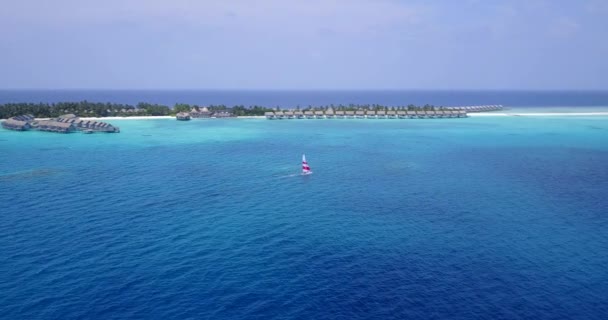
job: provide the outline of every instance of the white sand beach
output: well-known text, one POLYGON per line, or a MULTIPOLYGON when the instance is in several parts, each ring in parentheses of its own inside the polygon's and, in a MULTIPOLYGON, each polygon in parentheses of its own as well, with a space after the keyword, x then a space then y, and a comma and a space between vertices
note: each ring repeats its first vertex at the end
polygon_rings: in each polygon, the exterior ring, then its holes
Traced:
POLYGON ((500 117, 519 116, 523 117, 530 116, 586 116, 608 116, 608 112, 574 112, 570 113, 566 112, 554 112, 532 113, 512 113, 508 112, 508 113, 503 112, 499 113, 491 112, 489 113, 468 113, 468 116, 473 117, 500 117))

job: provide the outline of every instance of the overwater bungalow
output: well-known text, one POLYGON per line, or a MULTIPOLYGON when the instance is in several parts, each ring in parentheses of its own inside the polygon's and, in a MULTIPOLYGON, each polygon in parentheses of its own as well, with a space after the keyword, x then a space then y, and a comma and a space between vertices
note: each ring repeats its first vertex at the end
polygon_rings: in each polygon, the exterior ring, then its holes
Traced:
POLYGON ((212 114, 212 117, 219 118, 226 118, 233 117, 233 114, 227 111, 217 111, 212 114))
POLYGON ((107 123, 103 123, 103 125, 98 127, 92 130, 99 131, 109 133, 119 133, 120 131, 120 129, 119 128, 107 123))
POLYGON ((13 117, 10 117, 13 119, 19 121, 30 122, 34 120, 34 116, 30 114, 25 114, 27 115, 21 115, 13 117))
POLYGON ((66 123, 60 122, 53 120, 41 120, 43 121, 38 121, 37 124, 36 129, 40 130, 41 131, 45 131, 63 133, 67 133, 76 131, 76 127, 71 123, 66 123))
MULTIPOLYGON (((414 110, 408 110, 405 108, 398 108, 390 110, 369 110, 362 108, 355 111, 343 111, 341 110, 335 111, 331 108, 324 110, 308 110, 303 112, 298 110, 293 110, 269 112, 265 112, 264 115, 267 119, 300 119, 304 118, 309 119, 342 119, 346 118, 353 119, 398 119, 417 118, 421 119, 442 118, 458 118, 467 117, 467 112, 479 112, 492 111, 503 106, 493 105, 486 105, 482 106, 447 107, 431 108, 411 108, 414 110)), ((92 127, 101 126, 100 124, 93 122, 82 126, 86 127, 92 127)))
POLYGON ((192 118, 209 118, 213 115, 212 114, 207 107, 202 107, 197 110, 194 108, 193 107, 190 113, 191 117, 192 118))
MULTIPOLYGON (((189 113, 185 112, 180 112, 176 114, 176 120, 181 121, 186 121, 191 120, 191 117, 189 113)), ((95 123, 97 122, 93 123, 93 127, 95 127, 97 123, 95 123)))
POLYGON ((6 129, 18 131, 24 131, 28 130, 32 127, 31 126, 28 122, 24 121, 17 120, 13 118, 10 118, 6 120, 1 122, 2 127, 6 129))

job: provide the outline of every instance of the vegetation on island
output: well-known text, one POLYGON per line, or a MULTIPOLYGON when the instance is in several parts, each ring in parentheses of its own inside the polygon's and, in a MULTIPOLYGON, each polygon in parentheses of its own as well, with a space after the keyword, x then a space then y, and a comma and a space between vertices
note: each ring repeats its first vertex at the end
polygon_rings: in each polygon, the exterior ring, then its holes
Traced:
POLYGON ((444 108, 431 105, 417 106, 411 104, 407 106, 387 106, 376 104, 360 104, 315 106, 282 108, 278 107, 272 108, 255 105, 251 106, 237 105, 230 107, 223 105, 211 105, 203 106, 179 103, 171 107, 159 104, 141 103, 134 105, 114 103, 103 103, 83 101, 79 102, 39 103, 12 103, 0 104, 0 119, 6 119, 17 115, 31 114, 38 118, 51 118, 66 114, 74 114, 81 117, 104 117, 119 116, 123 117, 136 116, 172 116, 179 112, 201 111, 205 107, 211 113, 226 111, 235 116, 263 116, 265 112, 280 110, 326 110, 331 108, 335 111, 377 110, 440 110, 444 108))

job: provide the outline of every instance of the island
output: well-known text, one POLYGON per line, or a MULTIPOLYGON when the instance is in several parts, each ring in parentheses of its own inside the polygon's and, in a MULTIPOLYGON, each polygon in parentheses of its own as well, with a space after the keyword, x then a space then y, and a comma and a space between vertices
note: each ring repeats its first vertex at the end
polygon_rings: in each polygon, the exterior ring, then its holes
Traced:
POLYGON ((427 118, 427 112, 434 111, 449 115, 452 111, 470 113, 503 110, 502 105, 468 106, 454 107, 429 105, 417 106, 412 104, 397 106, 391 106, 376 104, 334 104, 318 106, 269 107, 256 105, 247 106, 237 105, 231 107, 224 105, 215 105, 201 106, 194 104, 178 103, 171 107, 166 105, 141 102, 135 105, 112 103, 89 102, 85 101, 76 102, 42 103, 12 103, 0 104, 0 120, 25 115, 31 115, 35 118, 48 119, 56 118, 66 114, 71 114, 83 118, 164 117, 176 117, 180 115, 180 120, 207 118, 251 117, 265 117, 275 119, 305 118, 309 119, 324 118, 401 118, 405 115, 427 118), (272 113, 273 117, 269 117, 272 113))

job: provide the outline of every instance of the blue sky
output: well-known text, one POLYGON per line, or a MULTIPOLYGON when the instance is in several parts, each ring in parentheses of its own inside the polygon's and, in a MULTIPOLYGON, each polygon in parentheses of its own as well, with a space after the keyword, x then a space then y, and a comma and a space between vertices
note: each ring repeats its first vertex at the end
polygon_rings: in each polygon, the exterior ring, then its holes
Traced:
POLYGON ((608 89, 608 1, 604 0, 425 0, 225 0, 221 1, 189 0, 53 0, 5 0, 0 11, 0 88, 201 89, 542 89, 608 89))

